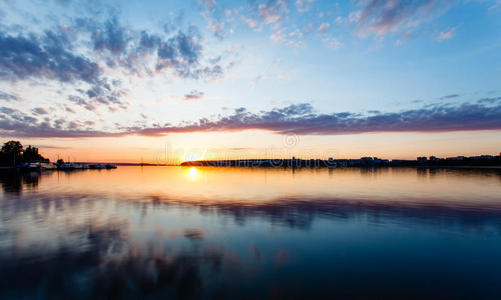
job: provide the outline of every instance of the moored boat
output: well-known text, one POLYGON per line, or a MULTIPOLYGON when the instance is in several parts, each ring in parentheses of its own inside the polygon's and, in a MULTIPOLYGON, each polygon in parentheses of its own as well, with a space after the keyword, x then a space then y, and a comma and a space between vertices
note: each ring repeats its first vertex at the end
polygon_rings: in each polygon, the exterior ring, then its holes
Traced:
POLYGON ((57 165, 56 165, 53 163, 45 163, 41 162, 43 163, 39 163, 39 168, 42 170, 53 170, 57 169, 57 165))
POLYGON ((73 167, 71 163, 64 163, 60 165, 59 166, 58 168, 62 170, 69 170, 73 169, 73 167))
POLYGON ((32 163, 27 163, 25 166, 26 169, 31 170, 39 170, 40 168, 40 163, 38 162, 30 162, 32 163))

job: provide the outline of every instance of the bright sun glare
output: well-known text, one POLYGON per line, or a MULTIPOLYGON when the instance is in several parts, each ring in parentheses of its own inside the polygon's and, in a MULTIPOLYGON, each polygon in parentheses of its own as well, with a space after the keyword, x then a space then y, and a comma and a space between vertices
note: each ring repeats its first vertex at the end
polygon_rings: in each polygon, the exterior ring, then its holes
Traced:
POLYGON ((189 175, 191 180, 195 180, 197 177, 198 171, 196 167, 191 167, 189 170, 189 175))

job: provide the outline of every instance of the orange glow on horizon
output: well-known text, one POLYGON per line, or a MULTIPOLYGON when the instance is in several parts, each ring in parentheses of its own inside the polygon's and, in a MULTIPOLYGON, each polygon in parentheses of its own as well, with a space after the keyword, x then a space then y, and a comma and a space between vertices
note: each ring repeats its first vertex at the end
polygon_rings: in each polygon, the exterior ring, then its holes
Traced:
POLYGON ((485 154, 497 155, 501 150, 501 131, 456 132, 438 133, 382 133, 328 136, 299 136, 296 143, 291 146, 284 141, 284 136, 257 130, 239 132, 182 133, 161 137, 130 136, 107 138, 62 138, 58 139, 24 138, 3 138, 4 142, 12 139, 21 141, 24 146, 33 145, 40 148, 41 154, 55 162, 58 157, 66 161, 95 162, 168 164, 175 165, 184 161, 226 159, 279 158, 289 158, 293 156, 304 159, 317 158, 326 159, 330 157, 339 158, 359 158, 365 156, 374 156, 390 159, 414 159, 418 156, 431 156, 444 157, 461 155, 470 156, 485 154))

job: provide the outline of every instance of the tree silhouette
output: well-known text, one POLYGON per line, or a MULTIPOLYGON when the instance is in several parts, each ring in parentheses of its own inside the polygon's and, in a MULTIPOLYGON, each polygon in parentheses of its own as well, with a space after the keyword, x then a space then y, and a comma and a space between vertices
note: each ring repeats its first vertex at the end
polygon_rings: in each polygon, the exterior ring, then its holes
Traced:
POLYGON ((38 148, 34 147, 33 148, 30 144, 23 152, 23 160, 24 162, 37 161, 45 161, 45 160, 38 152, 38 148))
POLYGON ((3 145, 1 150, 2 152, 20 156, 23 150, 23 146, 22 145, 19 141, 14 141, 12 140, 7 142, 3 145))
POLYGON ((49 162, 49 160, 40 155, 37 148, 30 145, 25 150, 22 144, 18 141, 10 140, 12 141, 5 142, 0 151, 0 165, 5 166, 15 166, 25 162, 39 161, 42 162, 49 162))
POLYGON ((18 141, 14 141, 12 140, 5 143, 4 144, 1 149, 1 157, 2 165, 10 165, 15 166, 16 164, 21 162, 21 156, 23 151, 23 147, 21 143, 18 141))

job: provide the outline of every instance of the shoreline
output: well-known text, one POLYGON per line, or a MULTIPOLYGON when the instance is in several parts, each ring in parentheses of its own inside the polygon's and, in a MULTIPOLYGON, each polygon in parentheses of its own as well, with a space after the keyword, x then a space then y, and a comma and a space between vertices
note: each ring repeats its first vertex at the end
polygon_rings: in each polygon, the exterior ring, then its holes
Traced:
POLYGON ((501 156, 497 156, 486 159, 475 159, 471 158, 459 159, 414 160, 391 160, 366 157, 359 159, 330 159, 326 160, 320 159, 312 159, 306 160, 293 158, 291 159, 260 159, 238 160, 217 160, 189 161, 181 163, 180 166, 199 167, 231 167, 254 168, 290 168, 294 169, 307 168, 315 169, 324 168, 332 169, 335 168, 377 168, 400 167, 429 168, 501 168, 501 156))

